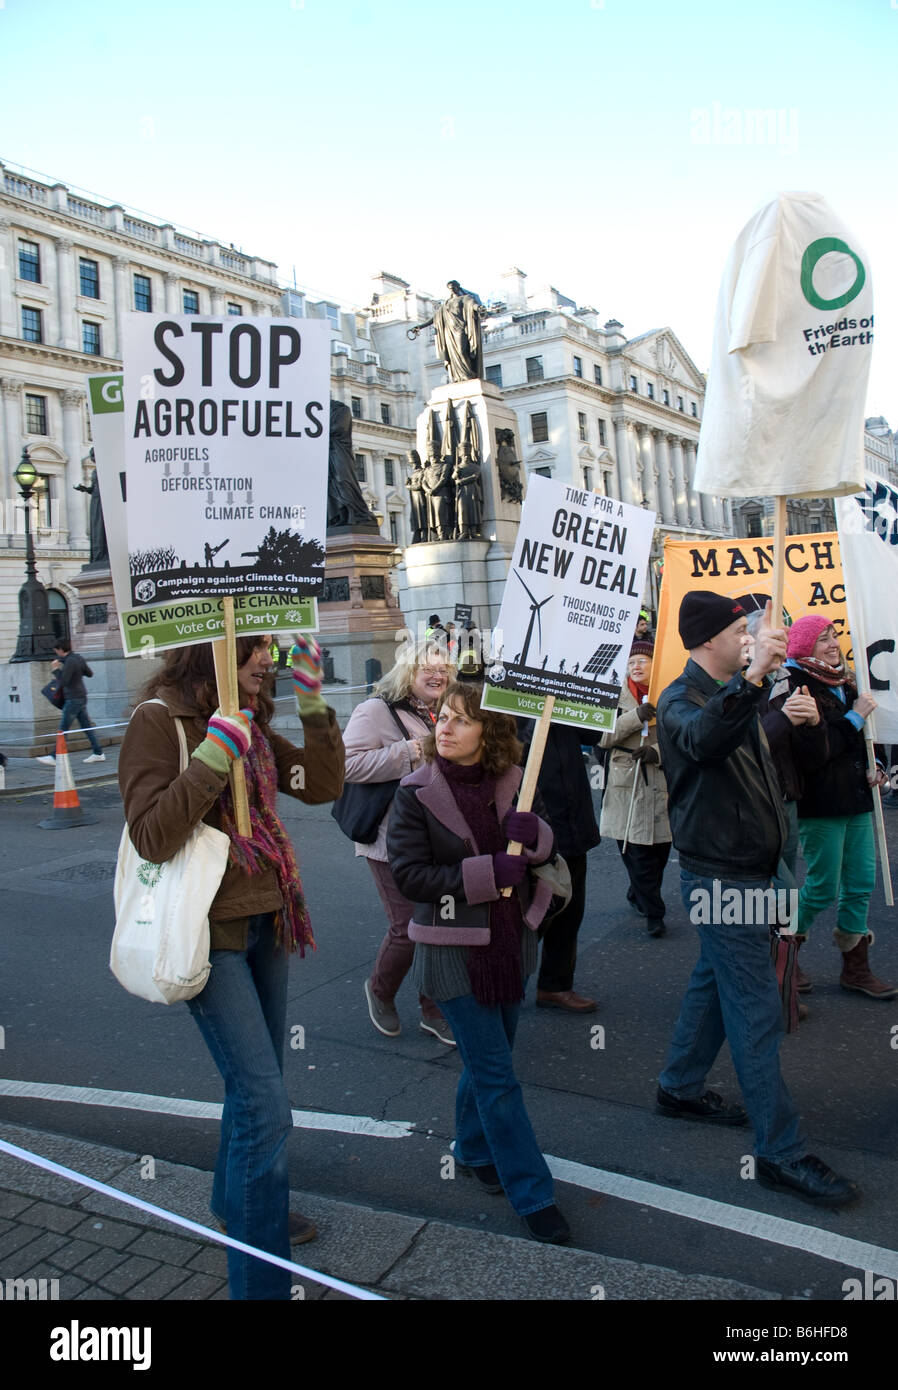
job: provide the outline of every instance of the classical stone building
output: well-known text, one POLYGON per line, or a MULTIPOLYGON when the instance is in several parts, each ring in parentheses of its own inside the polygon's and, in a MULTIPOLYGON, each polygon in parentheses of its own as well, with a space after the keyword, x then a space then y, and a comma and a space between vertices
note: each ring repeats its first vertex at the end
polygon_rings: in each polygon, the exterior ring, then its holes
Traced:
POLYGON ((866 418, 864 440, 865 464, 866 472, 883 478, 894 486, 898 486, 898 436, 890 428, 886 419, 882 416, 866 418))
POLYGON ((250 315, 281 314, 282 298, 274 264, 105 203, 85 197, 61 184, 50 184, 0 165, 0 408, 0 474, 3 486, 3 515, 0 521, 0 661, 8 660, 15 647, 18 624, 18 592, 25 575, 24 529, 21 498, 13 477, 25 444, 39 473, 34 536, 39 577, 49 591, 53 624, 61 636, 70 630, 76 598, 69 582, 89 558, 87 533, 88 499, 75 485, 91 481, 85 376, 120 369, 123 315, 129 311, 250 315))

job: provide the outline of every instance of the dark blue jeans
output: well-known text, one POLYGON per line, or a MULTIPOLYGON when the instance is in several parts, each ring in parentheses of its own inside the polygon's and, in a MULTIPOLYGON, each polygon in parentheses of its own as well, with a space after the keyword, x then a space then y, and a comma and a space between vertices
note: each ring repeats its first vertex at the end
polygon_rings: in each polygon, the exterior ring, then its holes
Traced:
POLYGON ((93 753, 98 755, 102 753, 102 748, 93 731, 93 725, 86 712, 87 706, 87 699, 69 698, 64 701, 61 713, 60 732, 66 731, 77 721, 86 733, 93 753))
MULTIPOLYGON (((285 952, 275 949, 274 914, 263 914, 250 918, 246 950, 212 950, 212 968, 205 988, 187 1003, 226 1084, 220 1146, 215 1170, 211 1206, 216 1217, 226 1225, 228 1235, 286 1259, 290 1256, 288 1221, 289 1190, 286 1143, 292 1128, 292 1113, 282 1074, 288 961, 285 952)), ((233 1300, 290 1299, 291 1273, 228 1248, 229 1287, 233 1300)))
MULTIPOLYGON (((736 889, 743 904, 739 924, 697 920, 695 890, 706 892, 705 904, 713 900, 715 879, 695 877, 681 869, 682 899, 699 932, 701 953, 688 985, 660 1083, 665 1091, 682 1098, 698 1098, 704 1091, 706 1078, 726 1037, 749 1117, 754 1129, 757 1155, 779 1163, 806 1153, 799 1116, 781 1075, 778 1053, 782 1028, 782 1007, 770 951, 770 935, 767 920, 756 923, 749 920, 760 914, 747 893, 767 888, 772 881, 718 881, 720 895, 736 889)), ((731 916, 730 911, 702 915, 731 916)))
POLYGON ((513 1070, 512 1049, 521 1005, 483 1006, 471 994, 440 1002, 440 1007, 452 1028, 464 1065, 457 1092, 455 1160, 471 1168, 494 1164, 509 1201, 518 1215, 525 1216, 554 1204, 553 1180, 538 1145, 525 1107, 522 1092, 513 1070))

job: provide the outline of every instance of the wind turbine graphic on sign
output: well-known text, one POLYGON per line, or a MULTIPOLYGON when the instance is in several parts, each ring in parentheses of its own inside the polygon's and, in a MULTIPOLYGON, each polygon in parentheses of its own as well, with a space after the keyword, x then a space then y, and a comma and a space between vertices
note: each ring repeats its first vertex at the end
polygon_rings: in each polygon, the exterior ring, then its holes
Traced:
POLYGON ((518 571, 514 571, 531 601, 531 607, 530 618, 524 642, 520 656, 520 667, 526 667, 531 639, 535 621, 538 627, 538 642, 541 650, 541 623, 540 610, 555 596, 551 594, 543 601, 537 601, 518 571))

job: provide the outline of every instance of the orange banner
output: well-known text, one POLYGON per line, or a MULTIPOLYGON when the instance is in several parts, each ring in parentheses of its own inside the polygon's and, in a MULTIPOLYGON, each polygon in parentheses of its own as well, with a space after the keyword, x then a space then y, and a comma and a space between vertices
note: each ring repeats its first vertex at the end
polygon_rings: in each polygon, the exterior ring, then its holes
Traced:
MULTIPOLYGON (((735 599, 754 594, 761 606, 772 593, 773 540, 761 538, 739 538, 704 542, 665 540, 663 580, 661 587, 650 697, 655 703, 662 690, 680 675, 689 656, 678 635, 678 617, 681 600, 688 591, 704 590, 735 599)), ((837 532, 786 537, 784 606, 790 622, 808 613, 818 613, 832 621, 847 657, 851 661, 850 642, 841 557, 837 532)))

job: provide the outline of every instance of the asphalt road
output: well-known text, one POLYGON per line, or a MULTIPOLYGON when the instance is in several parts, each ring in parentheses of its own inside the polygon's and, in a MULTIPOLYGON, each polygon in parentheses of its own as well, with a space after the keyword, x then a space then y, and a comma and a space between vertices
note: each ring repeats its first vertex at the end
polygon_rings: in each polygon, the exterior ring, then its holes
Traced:
MULTIPOLYGON (((590 854, 587 913, 581 932, 577 987, 600 998, 599 1013, 582 1018, 534 1008, 532 984, 516 1043, 517 1068, 537 1135, 547 1154, 653 1184, 616 1197, 565 1182, 557 1190, 579 1247, 681 1270, 725 1276, 791 1298, 841 1299, 843 1280, 864 1275, 858 1265, 827 1252, 799 1249, 804 1238, 788 1226, 773 1240, 749 1234, 752 1212, 889 1248, 896 1246, 898 1116, 894 1102, 898 1049, 898 1003, 876 1003, 840 990, 831 914, 819 921, 801 962, 814 981, 810 1021, 781 1048, 785 1076, 802 1112, 811 1149, 862 1184, 864 1200, 837 1214, 762 1189, 746 1174, 750 1130, 709 1131, 654 1115, 655 1082, 698 946, 679 900, 675 856, 665 877, 669 935, 653 941, 625 906, 625 878, 615 844, 608 842, 590 854), (685 1217, 663 1209, 667 1195, 693 1194, 722 1204, 685 1217)), ((470 1182, 446 1177, 459 1056, 418 1029, 417 1005, 408 984, 398 996, 403 1035, 384 1039, 370 1025, 362 988, 383 933, 383 917, 369 872, 324 808, 308 808, 282 797, 282 813, 297 847, 319 949, 291 966, 288 1026, 299 1045, 287 1051, 288 1085, 295 1108, 408 1122, 414 1131, 402 1139, 301 1128, 291 1142, 291 1187, 515 1235, 520 1225, 506 1202, 481 1196, 470 1182)), ((125 994, 107 969, 113 923, 112 874, 123 819, 117 788, 109 783, 82 789, 82 802, 98 823, 61 832, 38 829, 52 799, 44 794, 0 801, 2 944, 0 1078, 219 1102, 222 1085, 186 1008, 153 1006, 125 994)), ((219 1128, 216 1120, 0 1094, 2 1119, 211 1170, 219 1128)), ((898 943, 879 887, 871 911, 876 973, 898 981, 898 943)), ((735 1099, 739 1093, 727 1051, 722 1053, 708 1083, 735 1099)))

